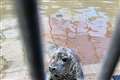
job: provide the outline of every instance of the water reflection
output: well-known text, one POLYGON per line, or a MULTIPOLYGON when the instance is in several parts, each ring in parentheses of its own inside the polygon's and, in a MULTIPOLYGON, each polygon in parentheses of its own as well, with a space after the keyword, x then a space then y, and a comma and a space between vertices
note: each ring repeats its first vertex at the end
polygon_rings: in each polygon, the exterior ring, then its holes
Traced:
MULTIPOLYGON (((98 63, 105 54, 107 50, 109 43, 110 39, 111 39, 113 23, 111 21, 111 15, 110 17, 107 13, 107 11, 101 11, 96 8, 96 6, 92 6, 81 8, 75 8, 72 10, 69 8, 64 6, 64 8, 62 7, 56 10, 54 9, 50 9, 51 11, 54 10, 54 12, 53 13, 49 13, 48 14, 47 9, 42 9, 47 12, 45 13, 43 13, 43 22, 47 22, 42 24, 45 26, 45 31, 43 32, 46 40, 52 42, 57 45, 66 47, 73 48, 80 54, 80 58, 84 65, 85 64, 98 63), (89 51, 86 51, 87 50, 89 51)), ((101 8, 100 6, 99 8, 101 8)))
MULTIPOLYGON (((44 40, 45 38, 46 50, 45 59, 45 63, 46 71, 50 59, 52 51, 51 48, 48 48, 49 45, 56 45, 52 47, 54 47, 57 45, 75 49, 78 53, 80 57, 81 61, 81 62, 84 66, 83 67, 84 70, 88 80, 94 80, 96 74, 96 70, 99 70, 99 63, 102 58, 105 54, 109 44, 109 42, 111 38, 113 27, 115 17, 117 12, 120 7, 119 0, 73 0, 47 0, 43 0, 41 4, 42 5, 38 5, 38 11, 42 18, 43 23, 42 24, 44 28, 43 35, 44 40), (93 74, 95 75, 93 77, 92 73, 93 74)), ((1 42, 0 48, 2 52, 2 55, 0 52, 0 56, 4 56, 7 60, 7 61, 11 61, 14 62, 10 65, 12 65, 9 69, 4 72, 8 75, 4 76, 4 79, 23 80, 29 80, 28 73, 28 69, 27 71, 26 66, 24 63, 24 58, 25 54, 19 39, 17 39, 19 36, 17 28, 17 20, 15 12, 13 5, 14 0, 1 0, 0 3, 0 17, 1 15, 0 24, 0 44, 1 42), (14 73, 7 73, 8 72, 9 72, 10 71, 14 73), (20 76, 19 75, 19 74, 24 74, 20 76)), ((120 71, 120 69, 117 70, 120 71)))

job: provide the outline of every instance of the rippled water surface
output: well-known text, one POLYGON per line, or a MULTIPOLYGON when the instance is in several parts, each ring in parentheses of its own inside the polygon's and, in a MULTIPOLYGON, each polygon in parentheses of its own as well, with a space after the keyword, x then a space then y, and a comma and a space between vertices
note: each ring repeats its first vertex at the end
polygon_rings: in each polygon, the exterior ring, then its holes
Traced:
MULTIPOLYGON (((44 58, 45 64, 45 71, 47 71, 48 66, 50 58, 51 58, 52 50, 55 46, 56 45, 60 46, 74 49, 80 57, 81 63, 83 66, 83 70, 85 74, 86 80, 96 80, 96 71, 98 71, 99 70, 100 62, 106 53, 107 50, 112 36, 112 32, 114 28, 115 18, 120 8, 120 0, 68 0, 42 0, 40 3, 40 0, 38 2, 38 14, 41 16, 42 20, 43 31, 42 36, 44 40, 45 46, 44 58)), ((19 31, 15 8, 13 4, 15 0, 0 0, 0 17, 1 15, 0 24, 0 54, 0 79, 5 80, 30 80, 28 69, 26 63, 27 65, 26 58, 26 53, 24 47, 23 45, 22 47, 21 39, 19 31), (6 69, 4 67, 7 65, 6 69)), ((120 67, 118 66, 116 70, 115 74, 120 74, 120 67)))

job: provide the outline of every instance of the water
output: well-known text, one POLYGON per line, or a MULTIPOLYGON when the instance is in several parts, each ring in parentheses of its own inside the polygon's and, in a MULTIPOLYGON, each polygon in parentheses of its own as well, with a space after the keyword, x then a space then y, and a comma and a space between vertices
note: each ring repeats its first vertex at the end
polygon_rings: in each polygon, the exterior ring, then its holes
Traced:
MULTIPOLYGON (((38 4, 38 9, 39 15, 41 15, 43 23, 42 22, 43 28, 43 37, 45 42, 43 42, 47 45, 52 43, 54 46, 54 44, 75 49, 76 51, 79 55, 84 71, 87 80, 95 80, 96 70, 100 70, 99 69, 100 62, 105 54, 110 42, 112 34, 112 31, 114 27, 115 17, 120 7, 120 3, 119 0, 73 0, 55 0, 57 1, 49 0, 43 0, 39 6, 38 4)), ((0 6, 0 14, 1 18, 0 23, 0 33, 3 33, 4 37, 3 35, 4 40, 1 41, 1 48, 2 54, 0 52, 0 55, 3 55, 8 61, 12 62, 10 66, 7 70, 4 71, 6 75, 1 79, 4 80, 12 80, 30 80, 28 68, 25 68, 29 65, 26 65, 26 54, 22 45, 21 47, 21 37, 19 40, 20 34, 18 28, 18 24, 15 10, 13 4, 13 0, 1 0, 0 3, 3 6, 0 6), (20 76, 19 74, 24 74, 20 76)), ((49 55, 47 52, 44 57, 46 72, 51 56, 50 52, 49 55)), ((115 73, 119 74, 120 68, 119 66, 115 73)))

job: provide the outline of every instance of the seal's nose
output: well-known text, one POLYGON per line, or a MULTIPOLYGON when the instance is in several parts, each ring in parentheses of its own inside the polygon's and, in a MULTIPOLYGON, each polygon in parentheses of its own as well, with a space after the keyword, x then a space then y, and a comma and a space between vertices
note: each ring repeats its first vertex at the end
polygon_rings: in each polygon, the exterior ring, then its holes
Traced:
POLYGON ((52 72, 56 70, 56 68, 55 67, 49 66, 49 71, 52 72))

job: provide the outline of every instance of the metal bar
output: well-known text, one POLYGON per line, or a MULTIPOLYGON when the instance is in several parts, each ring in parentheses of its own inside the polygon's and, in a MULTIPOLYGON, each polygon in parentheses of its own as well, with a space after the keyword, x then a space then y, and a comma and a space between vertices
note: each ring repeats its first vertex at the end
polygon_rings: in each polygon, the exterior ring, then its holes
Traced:
POLYGON ((118 61, 119 61, 120 55, 120 15, 116 17, 118 17, 118 18, 116 22, 117 22, 116 25, 116 29, 113 35, 112 41, 110 47, 106 56, 103 62, 102 67, 100 73, 98 77, 98 80, 110 80, 112 75, 114 71, 118 61))
POLYGON ((36 0, 16 0, 16 4, 18 16, 18 19, 20 24, 20 28, 22 35, 24 44, 26 48, 28 60, 31 72, 31 76, 33 77, 33 80, 45 80, 44 75, 43 57, 42 54, 43 53, 42 49, 42 45, 41 34, 40 36, 41 31, 39 30, 41 30, 38 22, 38 18, 37 7, 36 0))

